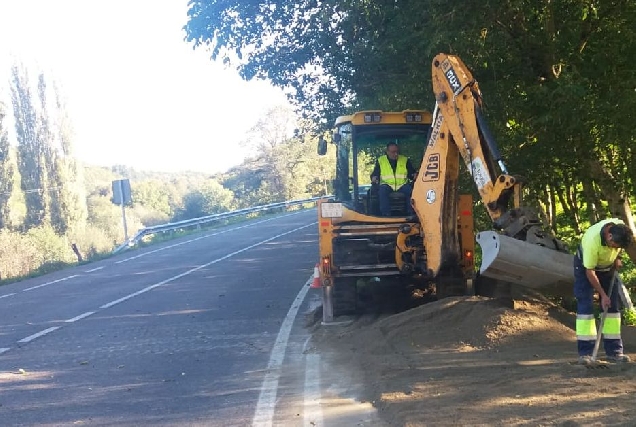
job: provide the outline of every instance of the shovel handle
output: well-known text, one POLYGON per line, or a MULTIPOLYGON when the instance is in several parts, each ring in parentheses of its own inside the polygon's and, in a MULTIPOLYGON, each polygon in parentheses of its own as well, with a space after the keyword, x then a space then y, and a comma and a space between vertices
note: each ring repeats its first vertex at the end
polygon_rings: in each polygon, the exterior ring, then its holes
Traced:
MULTIPOLYGON (((602 335, 602 331, 609 308, 609 307, 604 309, 600 319, 599 327, 592 355, 592 360, 595 361, 597 360, 598 351, 600 347, 600 343, 602 335)), ((611 300, 613 288, 616 281, 618 277, 618 273, 613 269, 613 274, 610 285, 608 291, 608 296, 611 300)))

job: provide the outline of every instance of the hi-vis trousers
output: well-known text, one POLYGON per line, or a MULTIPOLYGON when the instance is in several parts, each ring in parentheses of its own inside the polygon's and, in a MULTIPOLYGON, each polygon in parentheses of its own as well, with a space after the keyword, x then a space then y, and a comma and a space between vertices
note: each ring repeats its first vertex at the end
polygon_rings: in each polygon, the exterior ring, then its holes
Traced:
MULTIPOLYGON (((576 330, 578 351, 579 356, 592 355, 597 335, 596 323, 593 312, 594 306, 594 289, 586 276, 585 269, 580 258, 575 255, 574 260, 574 273, 575 279, 574 292, 577 302, 576 330)), ((617 280, 610 296, 611 303, 603 327, 603 346, 607 355, 612 356, 623 354, 623 345, 621 337, 621 314, 619 308, 619 289, 620 284, 617 280)), ((610 271, 595 272, 603 288, 607 294, 614 273, 610 271)))

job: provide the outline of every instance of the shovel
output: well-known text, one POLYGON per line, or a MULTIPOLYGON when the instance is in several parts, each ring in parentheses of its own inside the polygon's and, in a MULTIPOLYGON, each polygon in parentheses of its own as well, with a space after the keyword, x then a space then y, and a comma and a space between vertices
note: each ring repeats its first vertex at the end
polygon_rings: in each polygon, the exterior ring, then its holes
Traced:
MULTIPOLYGON (((589 369, 608 369, 608 363, 602 363, 597 360, 598 352, 599 351, 603 328, 609 307, 608 307, 603 310, 600 318, 600 322, 595 343, 595 344, 591 358, 592 363, 585 366, 589 369)), ((608 291, 608 295, 611 300, 614 285, 618 278, 618 273, 614 270, 611 282, 608 291)))

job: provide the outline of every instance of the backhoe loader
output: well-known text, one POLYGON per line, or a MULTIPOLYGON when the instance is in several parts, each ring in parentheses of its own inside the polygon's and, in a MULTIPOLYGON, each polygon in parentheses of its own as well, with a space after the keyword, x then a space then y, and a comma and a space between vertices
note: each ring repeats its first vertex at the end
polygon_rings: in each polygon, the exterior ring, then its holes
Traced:
MULTIPOLYGON (((398 293, 407 285, 433 285, 437 299, 479 292, 478 282, 487 278, 503 283, 513 283, 541 290, 572 281, 572 256, 563 243, 544 228, 536 212, 522 203, 523 179, 509 174, 482 112, 482 96, 477 82, 463 62, 457 56, 438 54, 432 62, 432 83, 436 101, 433 113, 420 110, 406 110, 401 112, 363 111, 336 119, 332 141, 336 148, 336 172, 333 197, 319 200, 318 212, 321 281, 323 288, 323 321, 330 322, 336 316, 356 312, 358 287, 390 282, 398 293), (401 200, 393 193, 391 216, 379 216, 377 190, 369 182, 370 166, 389 141, 397 143, 402 154, 410 158, 419 171, 413 185, 411 199, 414 215, 408 215, 401 200), (471 196, 458 194, 460 170, 467 171, 492 222, 492 229, 474 234, 471 196), (475 239, 482 249, 482 262, 477 273, 473 262, 475 239)), ((326 154, 327 144, 321 139, 318 149, 319 154, 326 154)))

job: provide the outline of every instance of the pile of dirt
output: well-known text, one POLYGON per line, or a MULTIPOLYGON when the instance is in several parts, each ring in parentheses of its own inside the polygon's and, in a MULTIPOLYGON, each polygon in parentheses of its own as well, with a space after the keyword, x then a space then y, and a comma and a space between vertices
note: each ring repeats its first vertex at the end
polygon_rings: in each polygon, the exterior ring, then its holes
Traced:
MULTIPOLYGON (((329 366, 356 372, 364 379, 365 399, 373 403, 383 418, 391 425, 521 425, 584 425, 633 425, 636 421, 636 408, 627 393, 636 392, 635 375, 631 369, 610 369, 599 374, 576 364, 576 345, 574 327, 574 314, 566 312, 539 295, 516 295, 513 306, 505 306, 498 300, 480 297, 456 297, 430 303, 395 315, 379 314, 362 316, 343 326, 318 326, 314 332, 313 344, 317 352, 329 359, 329 366), (615 413, 612 423, 605 417, 615 413)), ((634 336, 633 330, 623 336, 634 336)))
POLYGON ((556 306, 548 301, 526 295, 524 300, 514 300, 514 308, 507 307, 498 300, 476 296, 448 298, 393 315, 363 316, 337 331, 335 337, 328 333, 317 334, 317 339, 340 340, 346 343, 352 349, 362 346, 369 353, 385 352, 387 348, 398 349, 406 352, 418 348, 454 350, 462 351, 502 349, 510 345, 530 347, 558 342, 568 339, 573 342, 572 330, 560 321, 551 316, 550 312, 559 310, 556 306))

